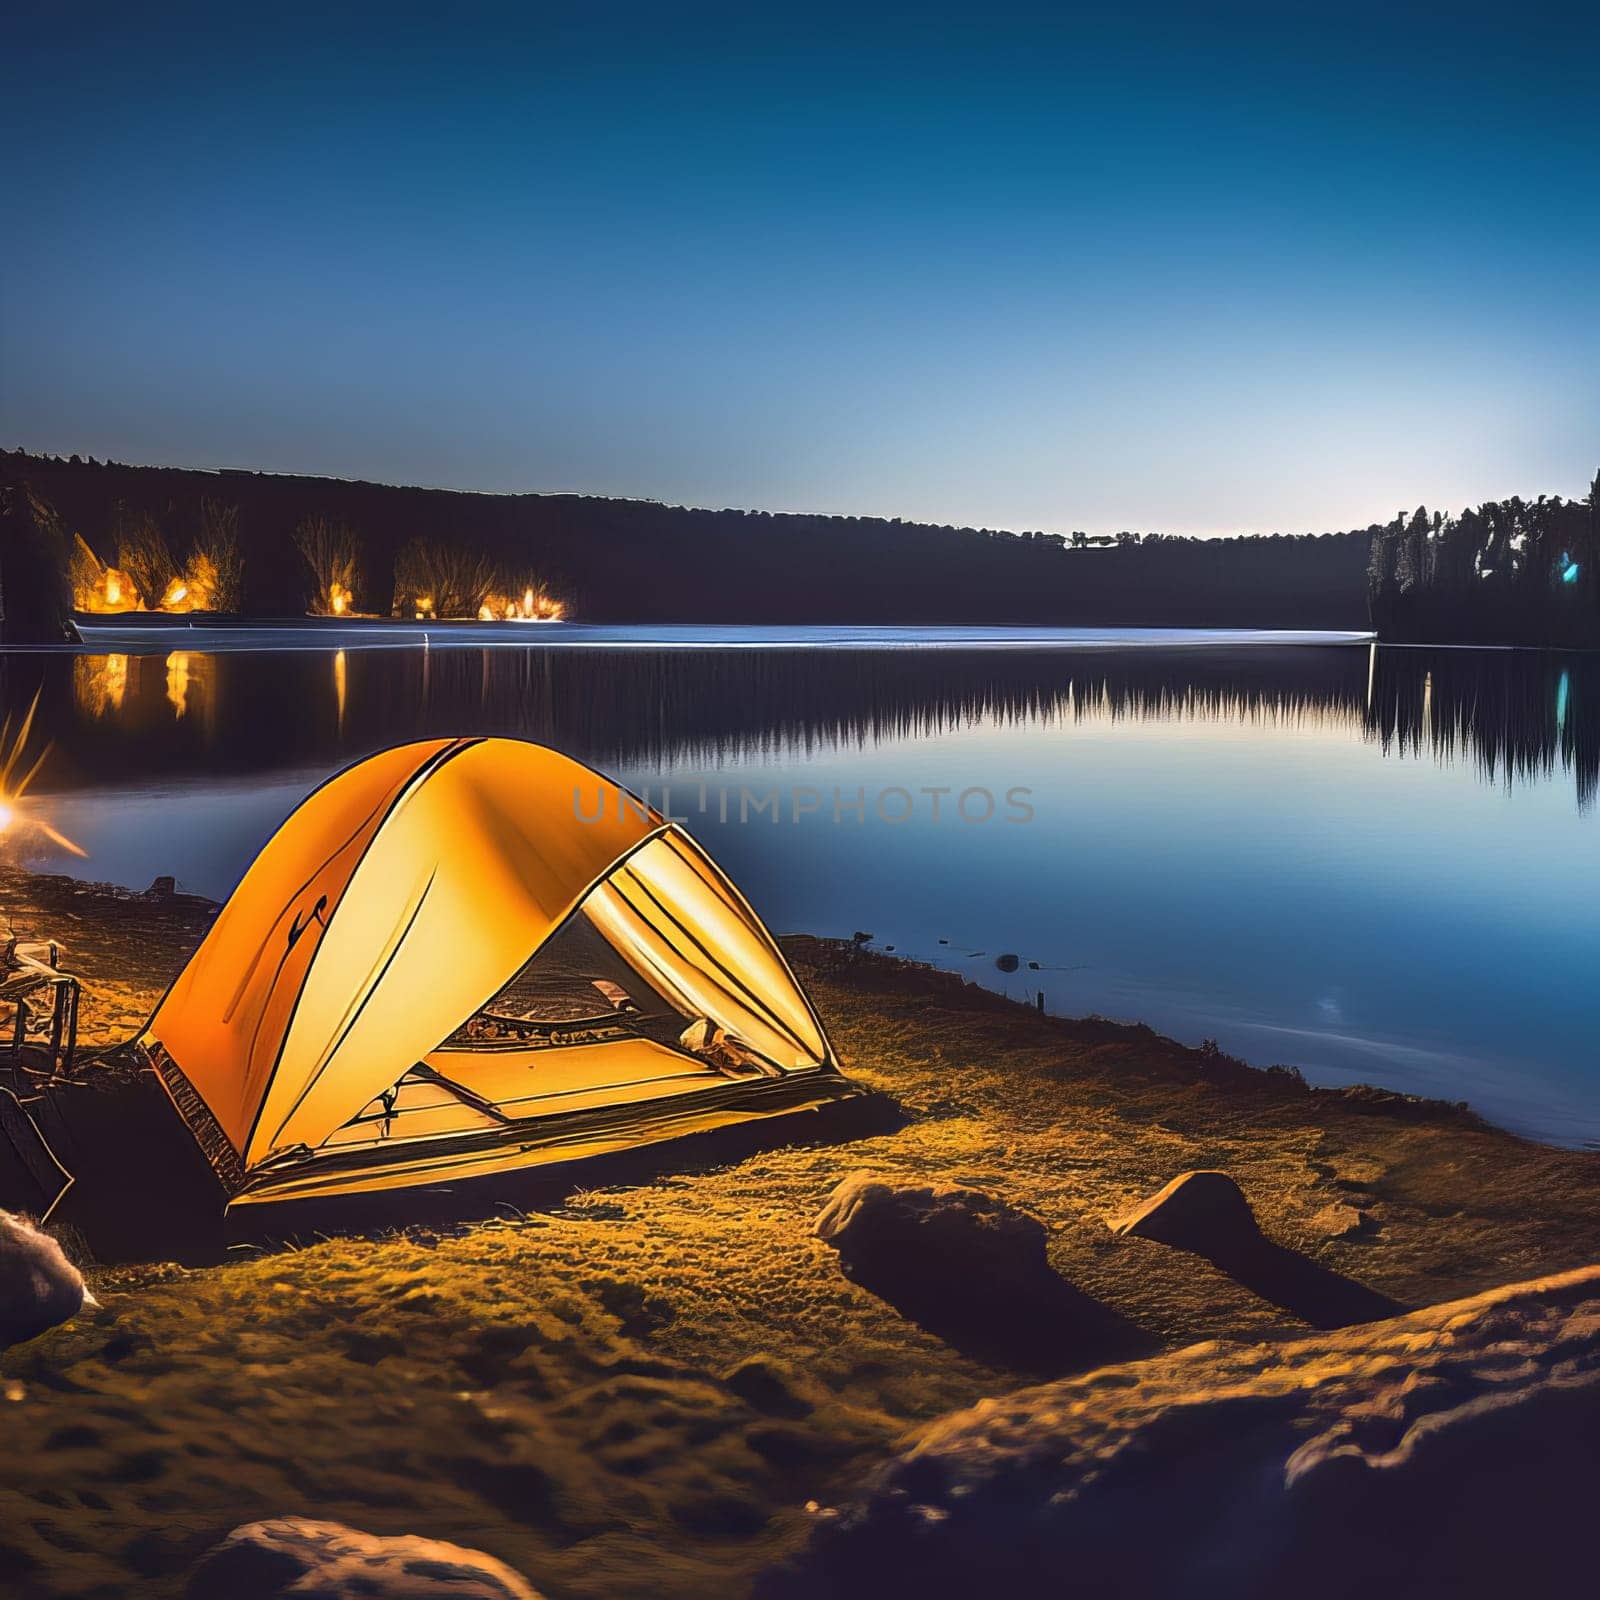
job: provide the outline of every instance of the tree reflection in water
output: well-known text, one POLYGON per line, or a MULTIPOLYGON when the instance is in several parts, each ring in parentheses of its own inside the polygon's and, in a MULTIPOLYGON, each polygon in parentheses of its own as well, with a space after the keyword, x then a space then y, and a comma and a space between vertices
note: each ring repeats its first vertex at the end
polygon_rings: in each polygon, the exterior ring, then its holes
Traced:
POLYGON ((1469 765, 1483 782, 1511 785, 1570 777, 1579 808, 1591 806, 1600 780, 1600 659, 1584 654, 1384 646, 1032 651, 958 649, 725 651, 483 649, 160 656, 0 655, 0 703, 23 706, 39 691, 41 729, 59 748, 44 788, 110 784, 137 777, 260 772, 340 762, 394 742, 446 732, 505 733, 546 742, 603 766, 680 766, 765 755, 796 755, 905 737, 928 737, 980 723, 1051 726, 1101 718, 1352 727, 1393 755, 1469 765))

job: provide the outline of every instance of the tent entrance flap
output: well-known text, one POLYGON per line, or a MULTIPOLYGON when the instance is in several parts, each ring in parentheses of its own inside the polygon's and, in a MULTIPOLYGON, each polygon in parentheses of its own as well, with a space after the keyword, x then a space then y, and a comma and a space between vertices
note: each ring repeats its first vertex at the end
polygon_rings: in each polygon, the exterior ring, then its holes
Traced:
POLYGON ((820 1066, 829 1057, 821 1029, 771 938, 723 875, 685 833, 671 827, 620 863, 584 902, 583 912, 610 944, 649 986, 680 1014, 705 1020, 782 1071, 820 1066))
POLYGON ((776 946, 719 872, 686 835, 671 827, 630 854, 593 888, 568 919, 501 990, 483 1004, 440 1048, 453 1049, 499 1041, 564 1045, 638 1034, 698 1052, 691 1025, 704 1023, 698 1034, 734 1041, 781 1071, 815 1067, 826 1061, 828 1047, 776 946))
POLYGON ((600 883, 524 966, 442 1044, 325 1141, 329 1147, 482 1130, 486 1125, 687 1093, 721 1081, 775 1076, 824 1065, 825 1044, 795 1037, 810 1019, 775 948, 757 923, 753 929, 719 877, 709 877, 683 837, 668 830, 634 852, 600 883), (769 1001, 754 985, 776 992, 769 1001))

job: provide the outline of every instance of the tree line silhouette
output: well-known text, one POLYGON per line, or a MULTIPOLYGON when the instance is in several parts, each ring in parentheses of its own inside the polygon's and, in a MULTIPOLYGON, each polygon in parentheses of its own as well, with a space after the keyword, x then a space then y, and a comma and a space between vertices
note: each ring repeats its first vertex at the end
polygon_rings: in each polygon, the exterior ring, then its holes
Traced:
POLYGON ((1449 516, 1421 508, 1385 524, 1338 533, 1205 539, 1125 532, 1112 536, 1005 531, 875 518, 697 509, 592 496, 479 494, 271 474, 155 468, 0 451, 4 543, 0 543, 0 615, 14 632, 57 633, 84 589, 86 563, 119 575, 147 608, 180 588, 210 609, 254 614, 553 615, 565 600, 576 618, 597 621, 944 623, 1359 628, 1369 624, 1391 640, 1582 646, 1600 645, 1600 473, 1586 500, 1508 498, 1449 516))
POLYGON ((1581 647, 1600 647, 1600 475, 1583 502, 1543 496, 1532 502, 1513 497, 1448 516, 1421 508, 1373 532, 1368 578, 1370 613, 1380 637, 1426 642, 1462 642, 1581 647))
MULTIPOLYGON (((9 498, 12 543, 30 545, 46 572, 78 535, 108 564, 115 560, 118 527, 140 517, 157 520, 176 551, 198 538, 202 504, 224 502, 236 510, 243 571, 238 609, 254 616, 301 615, 315 599, 297 530, 314 521, 344 532, 360 544, 351 611, 386 613, 408 581, 407 552, 422 544, 511 572, 536 571, 542 588, 569 603, 573 617, 597 621, 942 623, 1359 628, 1365 625, 1364 579, 1368 540, 1364 533, 1197 539, 1127 532, 1114 536, 1001 531, 877 518, 697 509, 581 495, 492 495, 267 474, 140 467, 18 453, 0 451, 0 488, 9 498)), ((69 583, 25 580, 14 558, 6 615, 48 630, 72 606, 69 583)))

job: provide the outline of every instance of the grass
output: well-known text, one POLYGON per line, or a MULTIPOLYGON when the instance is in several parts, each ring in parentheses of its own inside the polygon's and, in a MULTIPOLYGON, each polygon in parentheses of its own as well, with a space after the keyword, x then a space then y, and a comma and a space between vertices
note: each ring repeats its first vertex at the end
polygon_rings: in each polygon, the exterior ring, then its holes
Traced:
MULTIPOLYGON (((242 1251, 222 1267, 89 1268, 105 1311, 0 1356, 6 1451, 0 1461, 0 1588, 18 1596, 178 1595, 193 1558, 237 1524, 284 1513, 331 1517, 371 1532, 424 1534, 491 1551, 555 1599, 735 1594, 804 1536, 807 1501, 835 1498, 914 1425, 1026 1380, 962 1355, 845 1278, 808 1226, 834 1183, 863 1166, 901 1182, 970 1184, 1031 1210, 1050 1228, 1052 1264, 1075 1285, 1166 1345, 1304 1333, 1304 1325, 1194 1256, 1109 1233, 1104 1221, 1189 1167, 1223 1166, 1239 1181, 1274 1239, 1411 1306, 1587 1262, 1600 1220, 1600 1157, 1530 1145, 1447 1109, 1308 1090, 1290 1076, 1259 1074, 1136 1028, 1046 1018, 926 972, 805 940, 790 949, 851 1074, 896 1098, 911 1118, 902 1130, 845 1144, 785 1147, 634 1187, 578 1191, 552 1212, 503 1212, 472 1226, 316 1241, 291 1252, 242 1251), (1338 1202, 1369 1219, 1358 1239, 1328 1238, 1318 1214, 1338 1202)), ((189 910, 71 896, 37 879, 1 883, 19 924, 76 908, 68 946, 90 981, 90 1035, 151 1003, 204 922, 189 910)))

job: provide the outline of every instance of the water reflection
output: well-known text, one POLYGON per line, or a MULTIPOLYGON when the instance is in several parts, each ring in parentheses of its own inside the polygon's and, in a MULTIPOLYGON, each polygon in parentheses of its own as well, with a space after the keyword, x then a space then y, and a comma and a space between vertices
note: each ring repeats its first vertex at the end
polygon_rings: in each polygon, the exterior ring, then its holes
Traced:
POLYGON ((1469 763, 1484 782, 1510 785, 1571 776, 1579 809, 1591 808, 1600 782, 1600 657, 1459 649, 1431 651, 1374 648, 1373 688, 1362 726, 1387 754, 1418 755, 1426 752, 1443 761, 1469 763))
POLYGON ((404 739, 442 732, 504 732, 552 743, 602 765, 672 767, 872 745, 889 738, 930 738, 979 723, 1046 726, 1095 719, 1349 728, 1396 757, 1430 756, 1498 784, 1570 780, 1578 807, 1589 808, 1600 785, 1600 661, 1591 656, 1369 647, 1038 654, 971 651, 694 653, 682 652, 431 651, 276 655, 0 656, 0 697, 10 706, 42 690, 41 722, 59 752, 45 783, 67 788, 149 774, 269 771, 337 761, 404 739))
POLYGON ((74 696, 77 707, 88 719, 98 719, 122 709, 126 691, 130 657, 120 654, 101 656, 77 656, 72 662, 74 696))
POLYGON ((511 649, 145 656, 0 655, 0 711, 40 698, 38 738, 56 742, 36 789, 57 828, 90 848, 91 860, 54 865, 138 887, 167 872, 198 892, 225 896, 269 833, 316 782, 363 752, 432 733, 509 733, 555 744, 641 787, 673 779, 676 811, 691 810, 695 780, 833 792, 1029 787, 1036 816, 1027 826, 934 821, 922 799, 905 825, 814 816, 798 825, 694 812, 689 822, 777 928, 847 935, 855 929, 1029 999, 1043 987, 1050 1010, 1138 1018, 1195 1043, 1208 1036, 1256 1061, 1287 1060, 1329 1083, 1358 1078, 1473 1102, 1491 1116, 1544 1137, 1600 1141, 1600 1073, 1595 1072, 1593 974, 1600 969, 1600 865, 1593 800, 1600 781, 1600 656, 1365 647, 944 651, 873 652, 511 649))
POLYGON ((333 678, 336 712, 336 732, 342 738, 344 732, 346 707, 348 690, 348 668, 346 650, 340 649, 333 654, 333 678))

